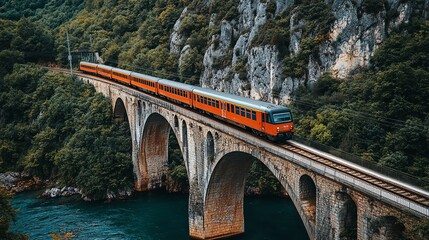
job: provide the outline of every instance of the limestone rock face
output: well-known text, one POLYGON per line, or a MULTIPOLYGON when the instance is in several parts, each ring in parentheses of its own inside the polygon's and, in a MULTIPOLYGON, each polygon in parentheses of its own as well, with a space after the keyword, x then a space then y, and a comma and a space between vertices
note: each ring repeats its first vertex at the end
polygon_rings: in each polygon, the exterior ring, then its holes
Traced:
MULTIPOLYGON (((334 77, 345 78, 357 70, 368 66, 375 50, 383 43, 389 31, 409 21, 413 11, 413 1, 389 0, 387 5, 381 5, 376 9, 368 9, 363 0, 328 0, 324 1, 331 10, 335 19, 329 28, 329 32, 318 46, 318 54, 312 55, 307 59, 306 73, 301 76, 295 76, 285 71, 284 62, 285 56, 281 56, 277 47, 273 45, 256 45, 251 43, 268 21, 274 21, 288 13, 290 25, 285 27, 289 32, 290 36, 288 49, 289 57, 296 56, 302 49, 304 39, 303 35, 307 22, 294 11, 300 7, 291 0, 240 0, 237 9, 238 15, 231 20, 222 20, 219 25, 215 20, 218 13, 211 13, 209 25, 220 30, 208 37, 209 43, 205 51, 203 61, 203 69, 200 79, 200 84, 204 87, 280 104, 287 104, 293 91, 300 85, 311 87, 324 72, 330 72, 334 77)), ((177 34, 181 21, 189 12, 186 8, 174 26, 174 31, 170 38, 170 51, 177 54, 186 54, 185 38, 177 34)), ((429 1, 425 0, 425 10, 429 5, 429 1)), ((429 14, 424 10, 420 13, 424 16, 429 14)), ((211 1, 205 1, 208 7, 211 1)), ((318 37, 310 33, 310 37, 318 37)))
POLYGON ((174 53, 175 54, 179 54, 181 51, 181 47, 186 39, 182 36, 179 34, 179 30, 182 19, 188 14, 188 12, 187 8, 185 8, 182 13, 178 20, 176 21, 174 26, 173 28, 173 32, 170 36, 170 52, 174 53))

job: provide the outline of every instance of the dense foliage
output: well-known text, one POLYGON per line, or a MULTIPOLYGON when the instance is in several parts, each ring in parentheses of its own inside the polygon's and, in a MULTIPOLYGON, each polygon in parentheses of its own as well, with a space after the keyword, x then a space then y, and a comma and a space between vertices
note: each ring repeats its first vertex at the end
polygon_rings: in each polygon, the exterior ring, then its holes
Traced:
POLYGON ((21 18, 20 20, 15 22, 7 20, 0 19, 0 78, 6 74, 6 73, 11 71, 14 63, 21 63, 30 61, 33 62, 48 62, 54 60, 54 40, 51 31, 42 25, 37 23, 32 22, 25 18, 21 18))
POLYGON ((55 178, 61 185, 75 186, 81 188, 85 194, 94 199, 105 198, 107 191, 115 191, 121 188, 132 187, 131 144, 129 128, 126 124, 118 125, 113 123, 110 103, 101 94, 96 94, 93 88, 78 81, 73 81, 70 77, 46 72, 37 67, 22 65, 15 65, 14 71, 1 80, 0 102, 2 109, 0 116, 0 140, 1 144, 0 155, 0 168, 6 170, 24 170, 35 176, 43 178, 55 178))
POLYGON ((374 55, 371 68, 343 81, 335 79, 326 74, 320 79, 310 91, 301 89, 294 104, 298 118, 297 134, 342 149, 383 165, 401 170, 429 181, 429 89, 429 21, 425 20, 420 22, 415 22, 406 28, 408 32, 399 31, 391 34, 384 44, 374 55))
POLYGON ((0 236, 4 239, 17 240, 24 239, 28 239, 27 236, 19 234, 12 233, 9 229, 9 224, 13 221, 15 221, 16 210, 12 208, 11 204, 12 194, 0 186, 0 236))
POLYGON ((13 20, 17 21, 23 17, 30 19, 33 22, 38 21, 42 23, 52 29, 62 24, 71 18, 79 11, 83 8, 84 4, 84 0, 33 0, 29 1, 15 0, 0 0, 0 19, 4 19, 13 20))

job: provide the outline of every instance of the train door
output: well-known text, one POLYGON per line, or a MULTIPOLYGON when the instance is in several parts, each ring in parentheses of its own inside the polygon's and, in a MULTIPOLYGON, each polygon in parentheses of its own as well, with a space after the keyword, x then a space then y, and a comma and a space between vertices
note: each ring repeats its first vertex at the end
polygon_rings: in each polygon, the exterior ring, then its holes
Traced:
POLYGON ((222 117, 225 118, 226 118, 226 103, 225 102, 221 102, 221 106, 222 110, 221 108, 222 113, 222 117))

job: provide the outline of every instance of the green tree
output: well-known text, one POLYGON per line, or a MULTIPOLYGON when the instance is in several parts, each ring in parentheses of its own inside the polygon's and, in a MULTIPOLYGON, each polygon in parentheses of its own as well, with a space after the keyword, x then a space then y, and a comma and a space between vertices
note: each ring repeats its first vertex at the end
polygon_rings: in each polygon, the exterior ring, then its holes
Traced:
POLYGON ((16 215, 16 210, 12 208, 11 201, 13 195, 2 187, 0 187, 0 236, 5 239, 17 240, 24 239, 28 239, 28 237, 27 236, 22 234, 18 234, 11 232, 9 228, 11 223, 16 220, 15 219, 16 215))

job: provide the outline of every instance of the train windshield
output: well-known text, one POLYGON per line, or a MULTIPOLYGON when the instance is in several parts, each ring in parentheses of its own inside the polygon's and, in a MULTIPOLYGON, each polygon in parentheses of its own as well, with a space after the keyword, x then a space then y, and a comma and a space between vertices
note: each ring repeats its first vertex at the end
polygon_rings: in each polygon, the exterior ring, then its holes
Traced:
POLYGON ((285 112, 281 113, 273 114, 273 121, 275 124, 282 123, 291 122, 292 120, 291 113, 289 112, 285 112))

